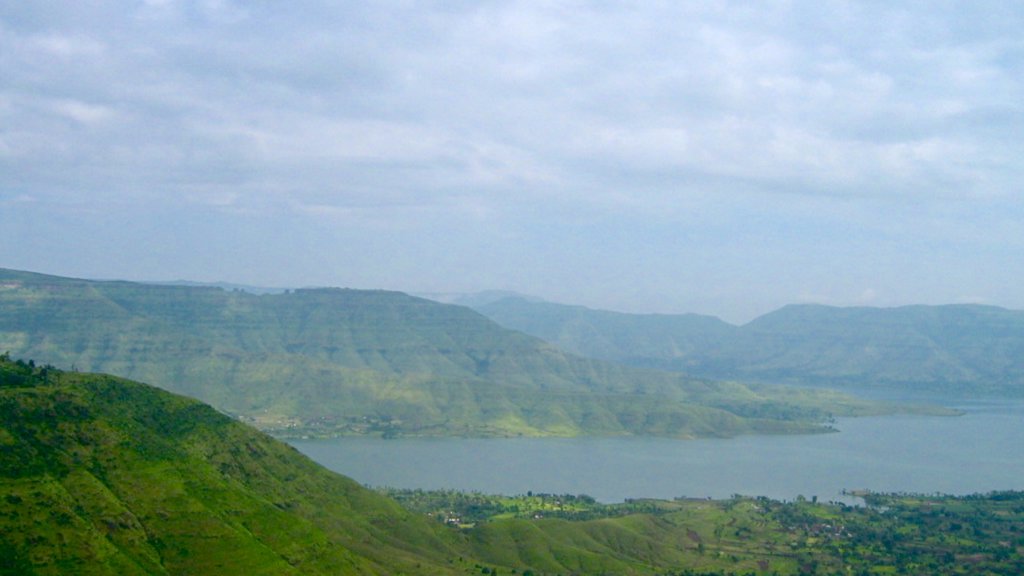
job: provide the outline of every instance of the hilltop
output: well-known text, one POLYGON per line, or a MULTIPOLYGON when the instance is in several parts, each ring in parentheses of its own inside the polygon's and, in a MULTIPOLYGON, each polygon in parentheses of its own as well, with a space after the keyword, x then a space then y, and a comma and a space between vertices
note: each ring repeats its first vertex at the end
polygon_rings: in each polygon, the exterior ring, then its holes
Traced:
POLYGON ((834 393, 711 381, 662 371, 628 367, 569 354, 542 340, 501 326, 469 308, 438 303, 397 292, 341 289, 304 289, 269 295, 207 287, 82 280, 0 269, 0 350, 67 368, 109 373, 146 382, 196 398, 278 434, 503 435, 653 434, 680 437, 817 431, 829 416, 874 413, 888 408, 834 393))

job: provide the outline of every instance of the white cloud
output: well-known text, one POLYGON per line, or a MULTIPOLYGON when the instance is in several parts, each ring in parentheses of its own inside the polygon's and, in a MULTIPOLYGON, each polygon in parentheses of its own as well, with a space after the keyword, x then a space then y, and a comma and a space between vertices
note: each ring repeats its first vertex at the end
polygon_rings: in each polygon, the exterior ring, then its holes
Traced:
POLYGON ((43 34, 29 37, 25 43, 26 50, 37 55, 53 57, 66 60, 102 57, 106 51, 106 45, 102 42, 87 36, 79 35, 43 34))
MULTIPOLYGON (((792 277, 778 294, 838 293, 820 281, 841 264, 815 254, 830 245, 862 272, 877 252, 898 262, 904 245, 922 246, 917 257, 969 269, 983 261, 989 270, 1006 255, 980 236, 991 225, 1005 237, 1022 214, 1019 187, 1024 165, 1019 135, 1024 128, 1024 9, 1001 2, 951 6, 834 2, 683 3, 491 2, 457 3, 246 3, 227 0, 124 2, 68 4, 57 10, 21 2, 0 9, 0 189, 43 199, 43 204, 131 206, 138 210, 206 210, 228 228, 282 211, 299 221, 346 222, 349 242, 387 230, 396 246, 415 242, 452 260, 479 253, 444 239, 451 229, 492 248, 514 238, 505 259, 493 258, 474 277, 507 278, 528 274, 535 258, 515 258, 514 245, 551 256, 542 273, 565 274, 542 285, 566 284, 596 264, 664 280, 664 285, 700 277, 743 283, 741 276, 715 267, 716 261, 746 269, 745 254, 755 252, 765 261, 760 271, 789 270, 792 277), (973 243, 982 253, 966 258, 955 243, 973 243), (692 277, 668 253, 696 262, 692 277), (610 237, 619 240, 617 256, 602 254, 610 237), (728 235, 759 246, 731 245, 728 235)), ((996 294, 995 283, 1011 284, 1008 271, 985 286, 965 286, 949 294, 996 294)), ((879 294, 898 294, 880 278, 869 281, 879 294)), ((859 293, 853 289, 840 297, 854 303, 859 293)))
POLYGON ((50 103, 49 107, 53 112, 82 124, 98 124, 109 120, 115 116, 115 112, 110 108, 106 106, 92 104, 72 99, 55 100, 50 103))

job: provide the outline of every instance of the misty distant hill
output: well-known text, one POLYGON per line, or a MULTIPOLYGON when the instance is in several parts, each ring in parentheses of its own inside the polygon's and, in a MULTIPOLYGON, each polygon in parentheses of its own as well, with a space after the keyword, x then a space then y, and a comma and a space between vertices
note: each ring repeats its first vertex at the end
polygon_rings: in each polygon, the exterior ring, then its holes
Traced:
POLYGON ((201 287, 214 287, 231 291, 236 290, 248 292, 254 294, 277 294, 285 292, 289 290, 288 288, 257 286, 224 282, 199 282, 183 280, 169 281, 143 282, 144 284, 161 285, 201 287))
POLYGON ((681 371, 700 377, 835 387, 849 386, 956 393, 1024 394, 1024 312, 979 305, 909 306, 894 308, 843 308, 819 305, 790 305, 736 327, 713 317, 694 315, 643 315, 618 313, 510 298, 478 306, 477 310, 503 325, 544 339, 574 353, 635 366, 681 371))
POLYGON ((358 433, 438 435, 506 435, 647 434, 688 437, 816 430, 826 416, 874 411, 877 407, 840 395, 694 379, 680 374, 624 366, 571 355, 533 336, 504 328, 469 308, 442 304, 396 292, 340 289, 308 289, 268 295, 203 287, 73 279, 0 269, 0 350, 67 368, 110 373, 147 382, 200 399, 269 430, 287 434, 358 433))
POLYGON ((420 293, 412 295, 447 304, 454 304, 473 308, 486 305, 491 303, 510 298, 521 299, 532 302, 543 302, 542 299, 512 291, 506 290, 485 290, 485 291, 462 293, 420 293))

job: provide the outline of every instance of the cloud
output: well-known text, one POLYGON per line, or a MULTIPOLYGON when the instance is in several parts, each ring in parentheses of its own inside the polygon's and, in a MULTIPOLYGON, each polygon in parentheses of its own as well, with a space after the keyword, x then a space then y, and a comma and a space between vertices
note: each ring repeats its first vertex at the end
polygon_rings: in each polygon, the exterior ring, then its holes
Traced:
MULTIPOLYGON (((925 261, 993 268, 1005 256, 997 244, 1020 229, 1024 69, 1023 9, 1002 1, 949 5, 829 2, 689 3, 553 2, 343 3, 309 0, 285 4, 229 1, 112 0, 92 3, 9 3, 0 8, 0 191, 38 199, 36 213, 61 207, 125 210, 150 223, 154 214, 201 214, 235 230, 285 213, 290 227, 306 224, 331 244, 326 222, 349 226, 348 244, 387 230, 392 248, 413 243, 444 261, 477 260, 481 253, 448 237, 504 253, 473 274, 481 283, 519 277, 524 289, 568 284, 589 265, 662 280, 640 302, 677 281, 744 282, 743 276, 715 268, 715 259, 741 269, 744 252, 759 255, 765 270, 791 270, 792 282, 779 282, 772 301, 790 300, 804 291, 856 302, 859 293, 823 287, 822 278, 835 271, 814 251, 831 245, 863 274, 874 250, 901 262, 898 246, 932 245, 914 252, 925 261), (546 254, 548 280, 529 280, 528 268, 540 260, 502 247, 504 241, 546 254), (702 264, 692 275, 675 266, 677 253, 702 264), (981 250, 972 263, 962 253, 964 244, 981 250)), ((961 286, 956 292, 995 296, 995 279, 985 286, 961 286)), ((896 294, 881 281, 868 283, 882 294, 896 294)))
POLYGON ((97 124, 111 119, 115 114, 111 108, 99 105, 95 105, 80 101, 71 99, 53 101, 49 106, 52 111, 57 114, 65 117, 81 124, 97 124))
MULTIPOLYGON (((136 115, 134 128, 163 127, 150 138, 176 149, 194 147, 230 156, 236 164, 295 170, 328 162, 434 166, 418 173, 445 183, 463 177, 466 184, 557 182, 568 188, 591 185, 593 172, 609 169, 627 178, 685 174, 742 179, 766 192, 878 195, 880 186, 900 195, 914 194, 914 183, 927 176, 929 188, 991 190, 991 185, 962 167, 975 158, 1007 157, 1006 150, 982 149, 974 138, 947 126, 958 118, 1016 104, 987 94, 1020 93, 1012 72, 994 63, 1008 51, 999 41, 951 41, 925 49, 915 39, 917 21, 896 18, 879 40, 843 34, 823 39, 797 30, 797 19, 811 19, 830 32, 840 28, 816 8, 802 15, 785 3, 738 11, 661 5, 649 11, 587 4, 483 4, 443 11, 402 4, 376 10, 308 4, 308 20, 300 9, 283 11, 267 5, 244 9, 229 2, 159 2, 107 16, 120 20, 119 54, 103 58, 112 39, 89 27, 23 39, 28 51, 91 60, 99 80, 114 79, 113 84, 87 86, 96 98, 67 98, 60 113, 81 120, 97 121, 121 106, 136 115)), ((874 27, 877 14, 848 11, 841 19, 852 29, 874 27)), ((27 55, 10 66, 22 72, 34 59, 27 55)), ((97 143, 86 134, 77 137, 83 146, 97 143)), ((39 83, 60 85, 54 76, 39 83)), ((668 176, 661 189, 675 186, 668 176)))

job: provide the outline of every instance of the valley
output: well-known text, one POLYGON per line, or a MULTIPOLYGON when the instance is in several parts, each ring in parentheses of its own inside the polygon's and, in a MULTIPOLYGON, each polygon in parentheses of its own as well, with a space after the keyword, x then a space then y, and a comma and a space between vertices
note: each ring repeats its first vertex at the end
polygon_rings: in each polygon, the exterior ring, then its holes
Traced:
POLYGON ((632 500, 608 506, 586 496, 540 493, 512 496, 414 490, 371 491, 310 461, 293 449, 198 402, 145 385, 109 376, 65 371, 0 355, 0 574, 521 574, 525 575, 590 574, 710 575, 855 573, 1015 574, 1024 568, 1024 495, 1011 491, 962 496, 864 493, 865 507, 802 498, 787 502, 763 498, 632 500))
MULTIPOLYGON (((1012 574, 1021 568, 1021 496, 1012 491, 949 495, 863 491, 864 506, 852 506, 835 492, 768 496, 774 469, 824 478, 844 471, 842 460, 869 470, 863 446, 846 453, 840 446, 884 420, 910 426, 879 442, 878 458, 914 465, 915 459, 885 452, 907 439, 950 435, 926 428, 941 421, 974 446, 1014 440, 979 431, 985 439, 973 438, 974 412, 931 394, 932 403, 868 400, 832 390, 713 379, 565 353, 551 343, 501 326, 472 310, 391 292, 317 288, 253 294, 239 289, 82 280, 0 269, 0 550, 0 574, 54 574, 85 571, 97 574, 641 574, 660 575, 865 573, 1012 574), (409 468, 407 486, 370 489, 370 474, 320 464, 303 454, 348 441, 409 468), (448 446, 509 481, 521 474, 538 490, 453 489, 466 479, 448 446), (597 498, 558 487, 557 473, 614 480, 614 468, 627 471, 626 491, 597 498), (752 478, 754 489, 705 497, 685 484, 720 454, 725 468, 709 470, 701 481, 725 489, 728 476, 752 478), (682 496, 657 495, 635 482, 638 473, 666 479, 682 496), (423 457, 441 466, 442 486, 430 488, 431 467, 423 457), (659 469, 643 459, 677 462, 679 469, 659 469), (291 439, 302 452, 264 433, 291 439), (560 442, 567 453, 542 454, 560 442), (538 472, 546 460, 555 478, 538 472), (158 388, 126 379, 151 380, 158 388), (536 453, 530 443, 548 443, 536 453)), ((945 456, 954 456, 957 442, 947 441, 945 456)))

